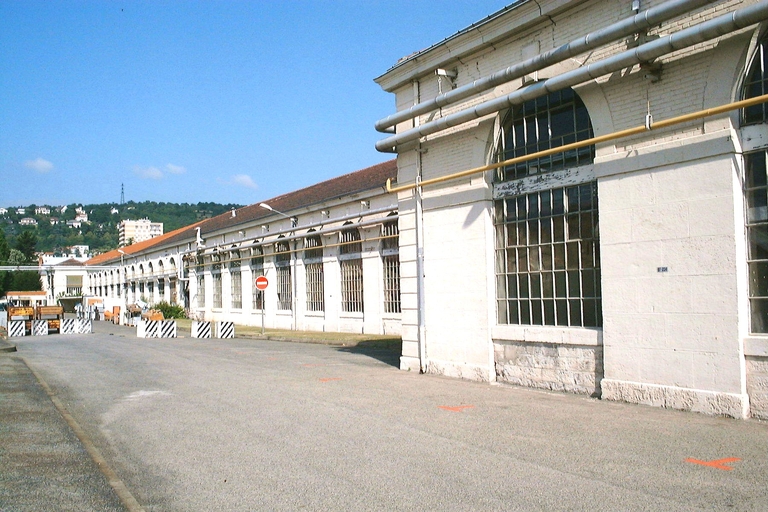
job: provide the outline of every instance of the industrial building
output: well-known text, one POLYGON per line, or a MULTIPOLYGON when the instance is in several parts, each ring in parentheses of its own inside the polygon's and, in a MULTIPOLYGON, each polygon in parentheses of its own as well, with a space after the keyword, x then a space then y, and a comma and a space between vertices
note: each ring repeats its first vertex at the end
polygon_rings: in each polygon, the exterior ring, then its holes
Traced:
POLYGON ((263 311, 268 327, 402 334, 401 368, 480 381, 494 381, 718 415, 768 418, 768 180, 766 171, 768 76, 768 2, 688 0, 522 0, 421 51, 400 60, 375 81, 393 96, 396 112, 375 124, 383 134, 376 149, 396 155, 395 160, 232 212, 89 261, 87 287, 99 296, 184 302, 198 316, 258 325, 263 311), (263 273, 270 282, 264 296, 254 292, 253 279, 263 273))

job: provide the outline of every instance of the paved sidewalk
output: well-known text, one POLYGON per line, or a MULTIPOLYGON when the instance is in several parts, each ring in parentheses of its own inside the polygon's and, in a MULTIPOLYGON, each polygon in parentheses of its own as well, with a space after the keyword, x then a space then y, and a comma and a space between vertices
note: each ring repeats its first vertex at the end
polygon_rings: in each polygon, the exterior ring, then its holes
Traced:
POLYGON ((55 406, 51 399, 21 357, 12 353, 0 353, 0 510, 17 512, 50 510, 65 511, 117 511, 125 509, 107 480, 55 406))

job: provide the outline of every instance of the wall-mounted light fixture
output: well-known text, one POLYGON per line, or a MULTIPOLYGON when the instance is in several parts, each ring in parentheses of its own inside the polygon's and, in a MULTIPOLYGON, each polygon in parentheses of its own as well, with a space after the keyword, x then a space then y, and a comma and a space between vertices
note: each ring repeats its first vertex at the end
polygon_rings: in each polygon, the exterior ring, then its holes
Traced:
POLYGON ((293 228, 297 227, 298 222, 298 218, 294 216, 290 216, 282 212, 275 209, 269 205, 265 203, 260 203, 259 206, 265 209, 282 216, 290 220, 291 222, 291 227, 293 228))

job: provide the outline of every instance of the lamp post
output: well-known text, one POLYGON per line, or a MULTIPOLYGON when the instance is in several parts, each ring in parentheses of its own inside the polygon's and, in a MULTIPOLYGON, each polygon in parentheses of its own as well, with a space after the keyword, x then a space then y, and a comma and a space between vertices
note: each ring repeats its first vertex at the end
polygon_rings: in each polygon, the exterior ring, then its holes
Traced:
MULTIPOLYGON (((120 259, 121 263, 120 268, 120 273, 125 276, 124 261, 124 256, 126 256, 126 254, 123 250, 118 248, 117 251, 121 254, 120 259)), ((122 288, 122 294, 121 292, 120 296, 127 295, 127 291, 125 289, 126 282, 122 282, 122 278, 121 280, 122 288)), ((127 301, 127 297, 125 297, 126 299, 126 303, 127 301)))
MULTIPOLYGON (((293 239, 293 253, 291 257, 291 280, 290 284, 291 290, 292 331, 297 329, 296 321, 297 316, 296 309, 296 263, 297 239, 293 239)), ((260 203, 258 206, 290 220, 292 228, 296 228, 298 223, 298 218, 294 216, 290 216, 282 212, 275 209, 271 206, 265 203, 260 203)), ((261 306, 265 308, 265 303, 261 306)))

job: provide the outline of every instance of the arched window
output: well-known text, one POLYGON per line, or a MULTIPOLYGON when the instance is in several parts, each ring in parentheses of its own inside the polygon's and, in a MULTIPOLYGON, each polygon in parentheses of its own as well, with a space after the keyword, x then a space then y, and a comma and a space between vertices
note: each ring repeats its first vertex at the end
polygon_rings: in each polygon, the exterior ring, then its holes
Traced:
POLYGON ((401 313, 400 292, 400 273, 399 250, 399 231, 397 219, 385 222, 382 226, 381 234, 382 238, 381 251, 383 271, 384 313, 401 313))
MULTIPOLYGON (((743 182, 746 207, 747 257, 749 280, 750 327, 751 333, 768 333, 768 167, 766 163, 768 150, 764 148, 744 155, 744 178, 743 182)), ((742 91, 742 98, 747 99, 765 94, 768 90, 768 38, 763 38, 757 48, 749 67, 742 91)), ((742 113, 742 126, 768 122, 766 103, 746 108, 742 113)))
POLYGON ((308 311, 324 311, 324 283, 323 260, 323 250, 322 241, 320 235, 312 234, 316 230, 310 229, 304 240, 304 252, 303 259, 305 272, 306 290, 306 307, 308 311))
MULTIPOLYGON (((593 327, 602 326, 598 219, 597 185, 590 165, 593 161, 595 149, 591 146, 566 151, 501 168, 497 177, 500 182, 494 186, 496 238, 497 321, 501 324, 546 325, 593 327), (567 173, 571 186, 551 188, 555 181, 535 182, 521 178, 545 172, 553 174, 558 172, 567 173)), ((587 109, 574 91, 568 89, 529 101, 514 108, 505 121, 499 143, 498 159, 505 160, 591 138, 593 133, 587 109)))
MULTIPOLYGON (((522 156, 592 138, 593 133, 588 111, 579 97, 570 88, 526 102, 512 109, 503 125, 498 154, 498 161, 503 161, 522 156)), ((580 166, 593 163, 594 157, 594 145, 570 150, 504 167, 499 169, 499 182, 535 174, 580 166)))
MULTIPOLYGON (((758 46, 749 68, 742 90, 742 99, 748 99, 764 95, 768 92, 768 38, 763 38, 758 46)), ((768 107, 765 102, 745 109, 742 111, 742 126, 763 123, 768 119, 768 107)))
POLYGON ((231 252, 229 263, 230 279, 231 305, 232 309, 242 309, 242 285, 241 262, 241 253, 238 249, 231 252))
MULTIPOLYGON (((364 312, 363 291, 363 275, 361 235, 358 229, 353 227, 342 230, 340 236, 339 259, 341 278, 341 289, 342 311, 349 312, 364 312)), ((344 224, 351 225, 351 221, 344 224)))
POLYGON ((264 253, 261 246, 251 248, 251 259, 250 264, 251 272, 252 294, 252 310, 263 310, 263 294, 254 284, 257 277, 264 275, 264 253))
POLYGON ((292 310, 292 280, 291 253, 288 241, 280 240, 274 245, 275 251, 275 261, 277 282, 278 310, 292 310))

